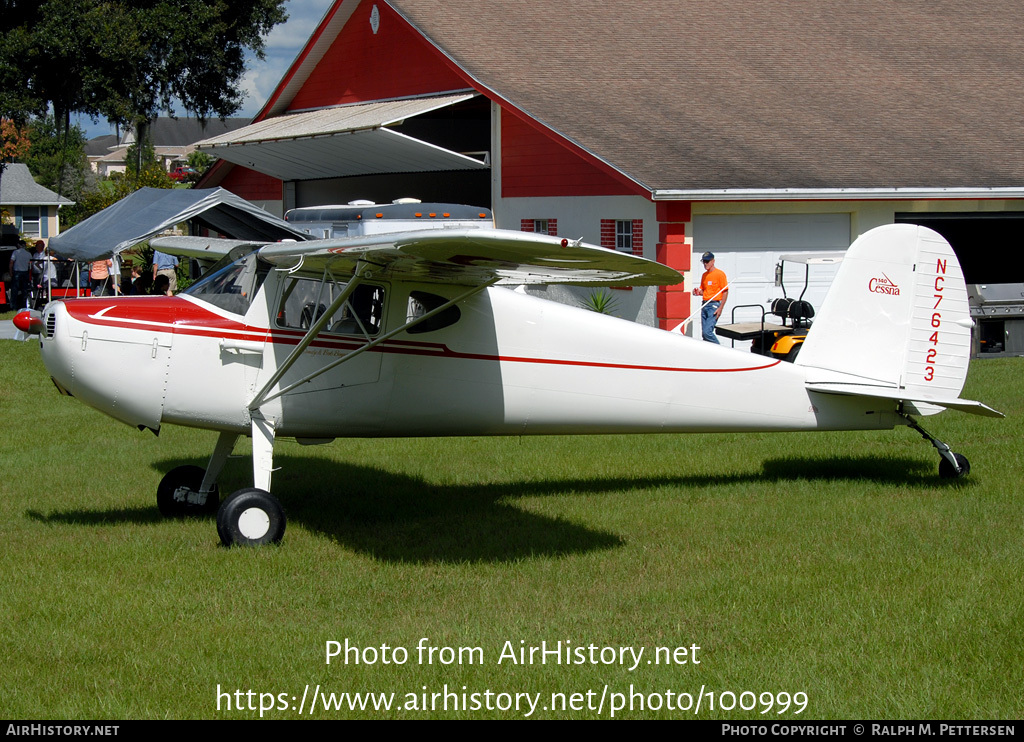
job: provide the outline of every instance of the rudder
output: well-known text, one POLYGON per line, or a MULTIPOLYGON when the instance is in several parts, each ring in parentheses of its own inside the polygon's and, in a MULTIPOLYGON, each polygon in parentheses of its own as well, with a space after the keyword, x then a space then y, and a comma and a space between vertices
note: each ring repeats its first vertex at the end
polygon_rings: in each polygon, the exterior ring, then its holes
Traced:
POLYGON ((969 363, 972 326, 965 283, 957 257, 945 238, 928 228, 907 224, 895 224, 876 228, 862 235, 851 245, 796 361, 797 365, 857 376, 866 385, 905 390, 907 399, 956 399, 963 387, 969 363))

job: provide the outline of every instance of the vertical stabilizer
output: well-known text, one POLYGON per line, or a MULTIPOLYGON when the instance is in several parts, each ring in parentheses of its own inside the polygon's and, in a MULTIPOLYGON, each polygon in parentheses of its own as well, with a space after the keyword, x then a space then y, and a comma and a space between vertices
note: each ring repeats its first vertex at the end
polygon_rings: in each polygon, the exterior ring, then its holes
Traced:
POLYGON ((916 225, 896 224, 873 229, 852 243, 798 356, 797 365, 856 376, 858 383, 906 391, 906 399, 955 399, 962 389, 968 368, 972 323, 965 284, 959 263, 949 243, 936 232, 916 225))

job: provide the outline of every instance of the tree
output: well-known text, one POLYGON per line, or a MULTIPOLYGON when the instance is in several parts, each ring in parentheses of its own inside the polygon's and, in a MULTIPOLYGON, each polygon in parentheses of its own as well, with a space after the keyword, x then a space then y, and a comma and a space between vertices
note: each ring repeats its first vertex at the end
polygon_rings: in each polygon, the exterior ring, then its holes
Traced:
POLYGON ((8 163, 23 156, 29 150, 30 141, 24 129, 10 119, 0 118, 0 180, 2 180, 3 171, 8 163))
POLYGON ((155 149, 150 140, 144 139, 133 144, 128 147, 125 154, 126 164, 125 180, 129 181, 136 189, 142 187, 165 188, 172 188, 174 184, 156 154, 155 149))
POLYGON ((83 191, 87 166, 85 151, 85 137, 80 127, 74 125, 60 133, 52 115, 34 120, 28 126, 31 145, 24 160, 38 183, 72 200, 77 200, 83 191))
POLYGON ((175 184, 161 164, 150 141, 144 140, 141 144, 134 144, 126 149, 126 173, 116 173, 97 182, 95 187, 83 192, 73 205, 62 211, 65 229, 108 207, 142 187, 171 189, 175 184))
POLYGON ((139 129, 163 110, 173 115, 173 101, 201 119, 230 116, 240 108, 244 95, 239 89, 247 49, 263 59, 264 37, 276 24, 285 21, 284 0, 42 0, 0 0, 6 30, 0 39, 0 113, 20 122, 32 115, 41 116, 52 110, 59 129, 67 129, 71 113, 82 113, 139 129))
POLYGON ((30 140, 24 128, 9 119, 3 118, 0 122, 0 163, 5 164, 21 157, 28 152, 31 145, 30 140))

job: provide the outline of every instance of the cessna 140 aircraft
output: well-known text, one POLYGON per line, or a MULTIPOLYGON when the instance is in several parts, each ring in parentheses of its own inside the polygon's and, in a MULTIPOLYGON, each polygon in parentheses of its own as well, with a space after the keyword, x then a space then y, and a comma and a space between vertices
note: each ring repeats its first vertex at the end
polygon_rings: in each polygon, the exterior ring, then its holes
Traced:
POLYGON ((19 326, 39 333, 43 359, 58 389, 125 423, 157 432, 165 422, 220 431, 208 467, 182 466, 167 473, 157 489, 159 511, 170 516, 216 511, 219 536, 225 545, 279 542, 286 526, 281 504, 270 494, 274 441, 286 436, 311 445, 345 437, 890 429, 899 424, 912 427, 939 449, 942 476, 964 476, 969 462, 923 430, 915 418, 949 409, 1001 417, 980 402, 959 399, 968 366, 971 322, 962 271, 950 246, 937 233, 912 225, 889 225, 870 231, 851 245, 796 363, 781 362, 527 295, 505 287, 557 283, 596 286, 675 285, 683 276, 661 264, 577 241, 492 228, 486 211, 456 219, 455 206, 421 204, 409 207, 425 220, 422 228, 385 232, 384 206, 353 208, 347 237, 270 244, 196 237, 159 238, 151 243, 161 251, 220 261, 186 291, 175 297, 94 298, 51 302, 41 316, 19 315, 19 326), (253 485, 220 500, 216 480, 240 435, 252 436, 253 485))

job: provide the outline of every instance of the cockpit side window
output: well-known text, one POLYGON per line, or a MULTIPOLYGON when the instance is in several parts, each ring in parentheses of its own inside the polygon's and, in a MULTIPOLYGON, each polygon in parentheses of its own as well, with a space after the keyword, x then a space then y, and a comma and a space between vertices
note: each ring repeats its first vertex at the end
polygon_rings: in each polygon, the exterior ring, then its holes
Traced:
POLYGON ((201 278, 184 291, 184 293, 233 313, 243 315, 247 312, 255 296, 269 272, 270 266, 258 260, 255 251, 239 257, 230 254, 216 264, 201 278))
MULTIPOLYGON (((277 312, 276 323, 278 327, 291 329, 306 330, 319 319, 336 298, 345 289, 346 284, 303 278, 287 278, 284 283, 284 288, 277 312)), ((383 287, 367 284, 361 284, 355 288, 350 297, 331 318, 324 329, 327 333, 376 336, 382 328, 385 293, 383 287)))

